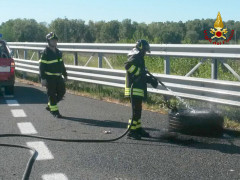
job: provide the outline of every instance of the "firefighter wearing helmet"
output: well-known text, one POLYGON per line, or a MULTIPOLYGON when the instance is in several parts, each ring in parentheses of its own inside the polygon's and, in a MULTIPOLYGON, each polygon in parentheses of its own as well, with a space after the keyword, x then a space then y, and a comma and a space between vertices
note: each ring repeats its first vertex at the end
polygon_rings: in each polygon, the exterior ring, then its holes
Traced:
POLYGON ((57 47, 58 38, 56 34, 52 32, 51 32, 45 36, 48 43, 48 45, 44 50, 41 57, 40 61, 40 74, 42 86, 46 86, 47 90, 48 100, 48 104, 46 108, 46 110, 50 111, 53 116, 57 118, 61 118, 62 117, 58 109, 57 103, 62 100, 66 91, 65 86, 65 82, 67 79, 67 74, 66 69, 64 63, 62 59, 62 54, 60 50, 57 47))
POLYGON ((147 70, 145 66, 144 57, 146 54, 146 52, 150 53, 150 47, 149 43, 145 40, 137 40, 136 45, 128 55, 128 60, 125 64, 126 73, 125 90, 125 97, 130 97, 131 95, 133 96, 129 99, 132 105, 132 118, 129 119, 128 129, 130 125, 132 122, 132 125, 128 134, 128 138, 140 140, 142 136, 143 137, 150 137, 149 133, 144 130, 141 125, 141 121, 142 103, 143 100, 146 100, 147 96, 147 83, 149 83, 155 88, 157 88, 158 84, 156 78, 151 77, 147 75, 147 70), (131 86, 133 91, 131 94, 131 86))

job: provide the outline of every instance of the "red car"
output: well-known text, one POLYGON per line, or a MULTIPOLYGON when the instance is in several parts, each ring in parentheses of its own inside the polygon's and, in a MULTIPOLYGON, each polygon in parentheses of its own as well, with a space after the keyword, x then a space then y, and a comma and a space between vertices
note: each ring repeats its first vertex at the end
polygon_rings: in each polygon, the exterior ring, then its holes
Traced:
POLYGON ((14 93, 15 73, 15 65, 14 61, 11 56, 10 50, 6 44, 6 42, 2 40, 0 40, 0 87, 4 87, 5 89, 5 95, 13 95, 14 93))

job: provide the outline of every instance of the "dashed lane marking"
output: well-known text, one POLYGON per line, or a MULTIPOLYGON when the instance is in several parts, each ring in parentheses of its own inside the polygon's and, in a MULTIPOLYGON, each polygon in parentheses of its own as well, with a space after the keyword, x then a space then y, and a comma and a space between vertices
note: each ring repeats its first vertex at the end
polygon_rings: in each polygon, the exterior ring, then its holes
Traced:
POLYGON ((27 116, 24 111, 23 109, 12 109, 11 112, 14 118, 15 117, 27 117, 27 116))
POLYGON ((61 173, 54 173, 52 174, 46 174, 42 176, 42 179, 45 180, 68 180, 68 178, 66 177, 67 176, 61 173))
POLYGON ((8 105, 9 106, 20 106, 17 100, 6 100, 6 102, 8 105))
POLYGON ((22 134, 37 134, 37 132, 32 123, 30 122, 20 122, 22 123, 17 123, 17 125, 19 129, 22 134))
POLYGON ((54 159, 53 155, 52 154, 48 148, 45 144, 45 143, 41 141, 37 141, 35 142, 29 142, 25 143, 28 144, 26 145, 34 149, 38 152, 38 156, 36 160, 49 160, 54 159))

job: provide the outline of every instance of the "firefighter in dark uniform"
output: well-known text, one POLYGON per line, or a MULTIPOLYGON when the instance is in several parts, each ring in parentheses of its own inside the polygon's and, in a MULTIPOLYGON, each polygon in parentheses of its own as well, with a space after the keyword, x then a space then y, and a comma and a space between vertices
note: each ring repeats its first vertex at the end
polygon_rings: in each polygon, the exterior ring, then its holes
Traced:
POLYGON ((57 48, 56 48, 58 40, 58 38, 55 33, 52 32, 46 35, 46 39, 48 43, 48 47, 45 48, 42 54, 40 61, 40 72, 41 82, 43 86, 46 86, 47 90, 48 100, 48 104, 46 108, 49 112, 50 111, 53 116, 57 118, 61 118, 62 117, 58 109, 57 103, 62 100, 66 91, 65 86, 65 82, 67 79, 67 74, 66 69, 64 63, 62 59, 62 55, 61 51, 57 48), (63 78, 62 76, 64 76, 64 80, 63 78))
POLYGON ((158 83, 156 79, 147 75, 147 71, 145 67, 144 57, 146 53, 146 52, 150 53, 150 48, 149 43, 145 40, 138 40, 136 44, 136 46, 128 55, 128 60, 125 64, 126 73, 125 90, 125 97, 130 97, 131 93, 131 87, 133 83, 133 88, 132 97, 130 100, 130 102, 132 98, 132 113, 133 112, 131 120, 130 118, 128 128, 132 121, 132 125, 130 130, 128 134, 128 138, 139 139, 141 139, 141 137, 150 137, 149 133, 144 130, 141 125, 141 121, 142 103, 143 100, 146 100, 147 96, 147 83, 150 83, 155 89, 158 85, 158 83))

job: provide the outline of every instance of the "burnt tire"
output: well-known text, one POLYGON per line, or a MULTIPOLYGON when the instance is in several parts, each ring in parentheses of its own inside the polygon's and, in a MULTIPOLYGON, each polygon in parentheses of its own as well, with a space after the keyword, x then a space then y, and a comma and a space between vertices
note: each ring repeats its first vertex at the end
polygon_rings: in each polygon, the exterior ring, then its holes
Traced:
POLYGON ((13 85, 11 86, 6 86, 5 89, 5 95, 14 95, 14 86, 13 85))
POLYGON ((198 136, 219 137, 223 135, 223 125, 224 121, 223 117, 213 111, 204 109, 200 110, 192 111, 186 110, 175 112, 169 112, 169 123, 168 128, 169 132, 175 132, 190 135, 198 136))

